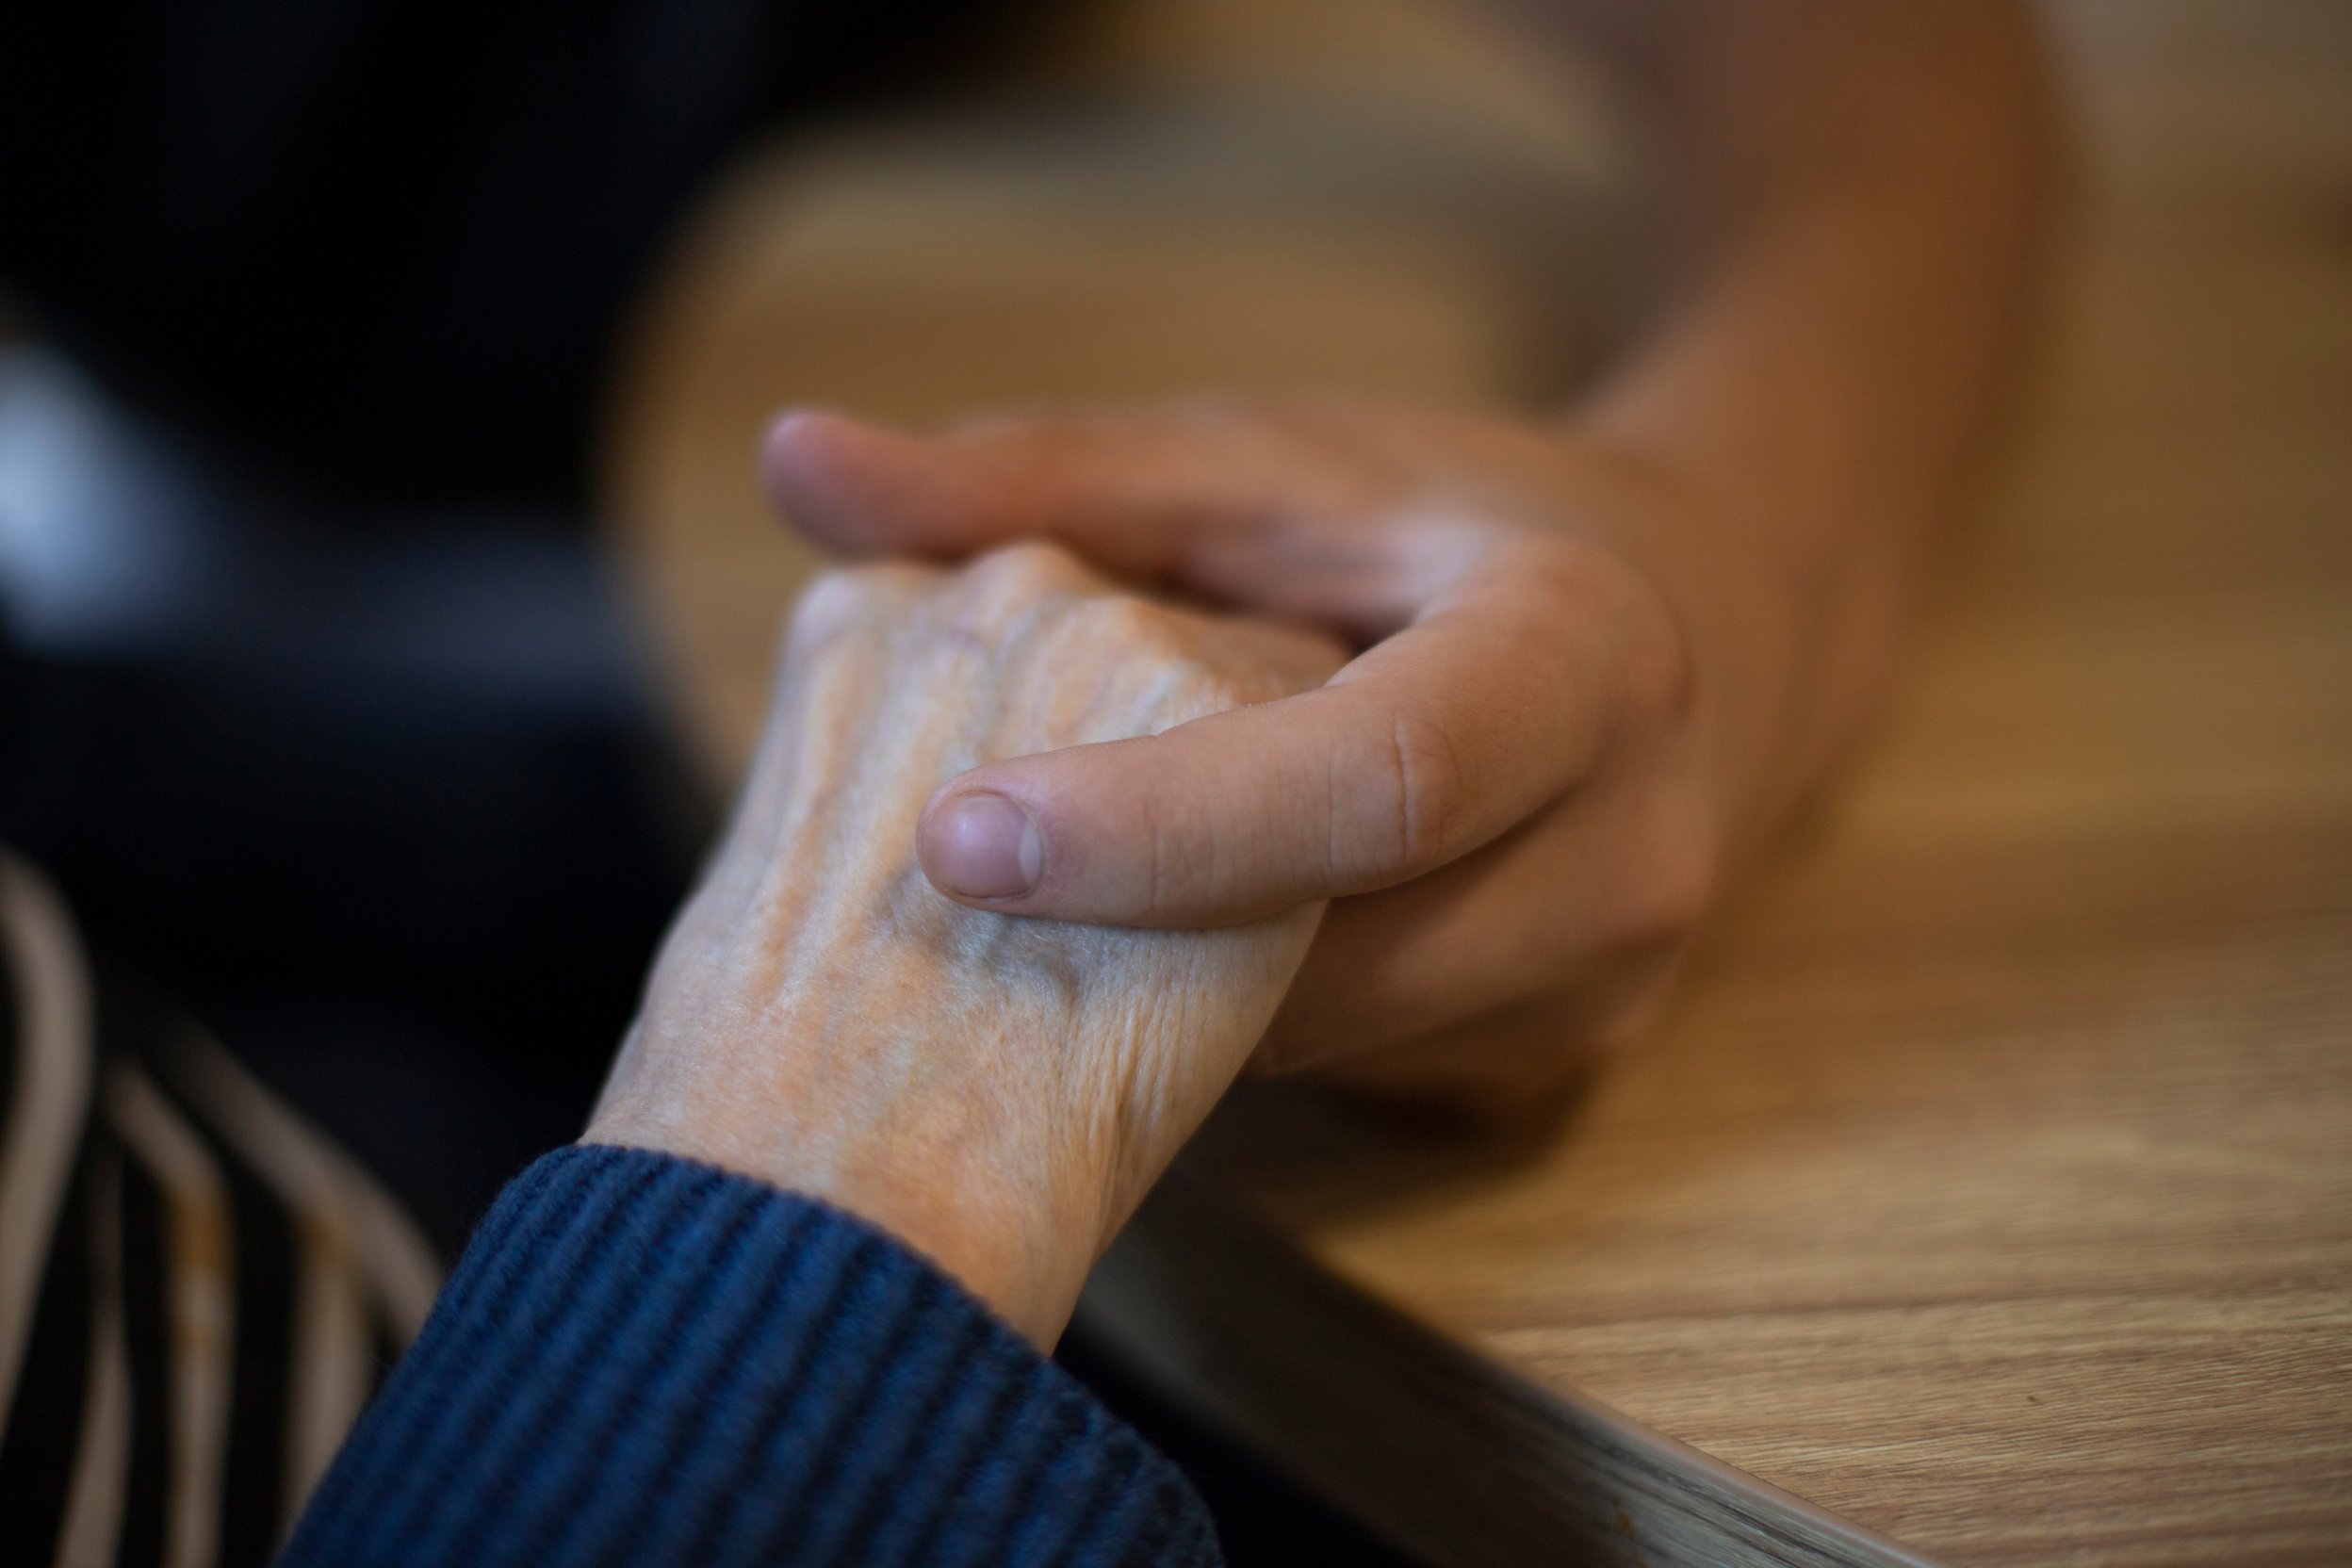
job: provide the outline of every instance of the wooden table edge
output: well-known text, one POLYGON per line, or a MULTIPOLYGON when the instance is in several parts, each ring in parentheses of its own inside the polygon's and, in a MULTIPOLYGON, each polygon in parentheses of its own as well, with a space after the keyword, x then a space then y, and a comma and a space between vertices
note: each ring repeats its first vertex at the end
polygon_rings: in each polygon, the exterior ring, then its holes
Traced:
POLYGON ((1092 1275, 1076 1323, 1091 1348, 1189 1417, 1250 1451, 1396 1546, 1442 1568, 1563 1560, 1642 1568, 1723 1564, 1733 1568, 1939 1568, 1922 1556, 1509 1362, 1443 1338, 1306 1256, 1203 1174, 1179 1164, 1137 1214, 1092 1275))

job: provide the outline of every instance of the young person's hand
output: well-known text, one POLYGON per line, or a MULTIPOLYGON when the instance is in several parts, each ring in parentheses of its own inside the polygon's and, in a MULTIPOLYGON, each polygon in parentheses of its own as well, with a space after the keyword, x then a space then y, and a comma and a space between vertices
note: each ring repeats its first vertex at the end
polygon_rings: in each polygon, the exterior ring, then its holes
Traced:
MULTIPOLYGON (((1001 551, 956 573, 904 564, 841 570, 804 596, 786 641, 767 730, 728 832, 667 938, 586 1138, 693 1156, 829 1200, 892 1232, 939 1262, 1041 1346, 1053 1343, 1099 1252, 1252 1052, 1309 945, 1321 906, 1311 900, 1216 930, 1148 931, 1018 919, 960 906, 938 893, 915 862, 918 815, 940 783, 974 766, 1042 752, 1137 760, 1148 773, 1168 729, 1321 684, 1344 656, 1318 635, 1184 612, 1122 595, 1057 549, 1032 544, 1001 551)), ((970 819, 924 828, 934 855, 992 843, 1015 874, 1037 851, 970 819)))
POLYGON ((1515 1104, 1640 1024, 1713 889, 1813 780, 1868 710, 1937 524, 2018 346, 2049 173, 2047 107, 2031 19, 2017 0, 1804 0, 1764 7, 1686 0, 1497 2, 1534 54, 1556 43, 1609 70, 1655 157, 1664 285, 1654 318, 1576 408, 1544 419, 1220 407, 991 420, 933 436, 903 436, 819 413, 786 418, 766 449, 768 487, 793 522, 842 550, 955 558, 1024 535, 1054 538, 1105 568, 1344 636, 1360 655, 1324 688, 1183 727, 1144 754, 1070 752, 1000 762, 951 782, 925 816, 923 861, 937 885, 977 907, 1120 924, 1210 925, 1318 898, 1339 901, 1269 1041, 1269 1060, 1394 1087, 1515 1104), (982 798, 1009 837, 1037 833, 1036 875, 956 825, 982 798))

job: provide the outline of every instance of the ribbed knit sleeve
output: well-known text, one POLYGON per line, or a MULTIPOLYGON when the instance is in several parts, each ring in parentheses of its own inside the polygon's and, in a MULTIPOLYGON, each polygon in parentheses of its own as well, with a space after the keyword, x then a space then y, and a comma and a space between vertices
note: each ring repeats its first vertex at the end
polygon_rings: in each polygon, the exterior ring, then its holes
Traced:
POLYGON ((316 1494, 280 1560, 288 1568, 764 1564, 1214 1564, 1219 1558, 1205 1511, 1171 1464, 952 1281, 884 1233, 824 1204, 705 1167, 645 1152, 581 1146, 547 1155, 509 1186, 477 1234, 416 1344, 359 1423, 316 1494))

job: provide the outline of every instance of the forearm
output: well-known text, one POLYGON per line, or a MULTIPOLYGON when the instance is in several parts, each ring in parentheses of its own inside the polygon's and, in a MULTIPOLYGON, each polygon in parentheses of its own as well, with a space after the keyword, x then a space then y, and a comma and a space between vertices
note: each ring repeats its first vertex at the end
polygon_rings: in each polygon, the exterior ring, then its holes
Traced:
POLYGON ((1808 0, 1774 5, 1702 3, 1559 13, 1602 41, 1654 116, 1669 183, 1686 201, 1676 219, 1676 281, 1644 338, 1576 412, 1577 428, 1703 494, 1708 537, 1656 541, 1687 586, 1694 644, 1725 681, 1750 683, 1722 704, 1737 730, 1723 743, 1739 776, 1736 836, 1753 837, 1807 784, 1868 706, 1883 654, 1911 594, 1924 541, 1947 508, 2022 335, 2050 161, 2043 89, 2031 27, 2013 5, 1977 0, 1808 0))

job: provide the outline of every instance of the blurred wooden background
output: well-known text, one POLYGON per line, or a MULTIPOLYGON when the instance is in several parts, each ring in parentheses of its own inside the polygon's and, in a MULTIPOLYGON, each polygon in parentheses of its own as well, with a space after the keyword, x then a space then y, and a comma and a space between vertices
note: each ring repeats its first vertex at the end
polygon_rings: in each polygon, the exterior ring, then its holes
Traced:
MULTIPOLYGON (((1211 1184, 1123 1245, 1090 1309, 1190 1401, 1433 1561, 1517 1561, 1546 1540, 1622 1562, 2337 1563, 2352 1560, 2352 9, 2331 0, 2066 0, 2047 12, 2079 123, 2080 204, 2047 360, 1981 515, 1956 544, 1897 698, 1867 755, 1716 930, 1659 1038, 1611 1067, 1565 1127, 1498 1141, 1386 1123, 1296 1092, 1243 1095, 1196 1152, 1211 1184), (1273 1222, 1278 1259, 1199 1218, 1231 1195, 1273 1222)), ((766 516, 750 483, 750 444, 776 405, 815 400, 918 422, 1014 402, 1143 399, 1208 389, 1515 407, 1553 396, 1604 351, 1626 315, 1631 156, 1591 83, 1549 80, 1430 0, 1135 0, 1004 93, 773 151, 720 193, 647 318, 612 445, 611 507, 687 725, 723 786, 749 743, 777 618, 809 559, 766 516)))

